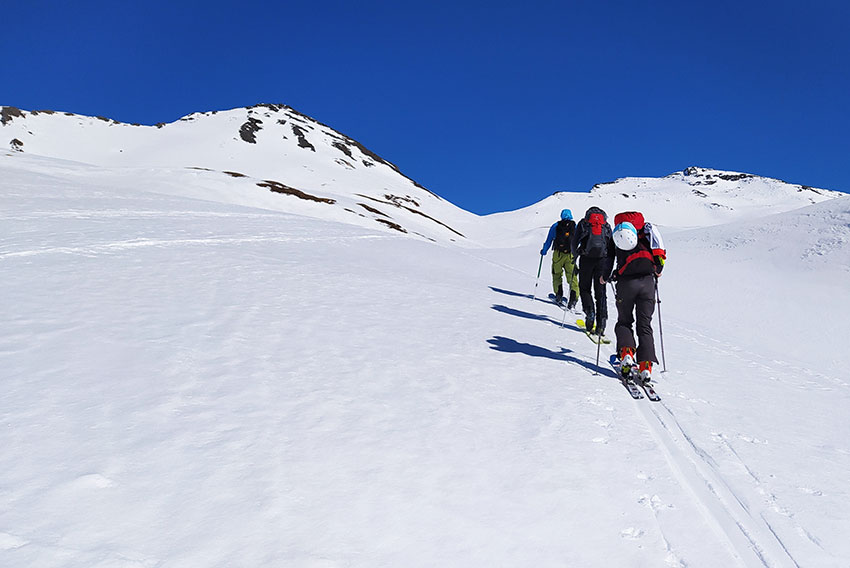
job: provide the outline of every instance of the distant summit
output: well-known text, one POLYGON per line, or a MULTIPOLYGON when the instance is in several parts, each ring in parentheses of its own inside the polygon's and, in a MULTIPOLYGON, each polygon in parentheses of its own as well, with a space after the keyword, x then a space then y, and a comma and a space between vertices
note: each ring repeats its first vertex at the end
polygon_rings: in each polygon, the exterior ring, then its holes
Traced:
POLYGON ((22 110, 14 107, 0 107, 0 138, 12 152, 77 162, 103 168, 124 168, 193 171, 194 179, 224 174, 236 188, 225 196, 217 191, 193 191, 193 196, 273 208, 296 213, 419 236, 430 240, 450 242, 467 238, 450 220, 475 217, 447 202, 404 174, 396 165, 372 151, 356 140, 286 105, 264 103, 245 108, 192 113, 173 122, 147 126, 123 123, 104 117, 90 117, 67 112, 22 110), (272 201, 247 197, 243 188, 247 183, 286 198, 272 201))
POLYGON ((508 246, 540 240, 539 230, 548 226, 564 207, 580 217, 589 206, 600 206, 612 215, 619 211, 640 210, 656 224, 677 228, 702 227, 785 212, 838 197, 845 194, 751 174, 692 166, 660 178, 628 177, 595 185, 588 193, 560 192, 526 208, 482 217, 460 209, 403 174, 400 168, 354 139, 286 105, 265 103, 243 108, 192 113, 173 122, 146 126, 122 123, 112 119, 46 110, 28 111, 8 106, 0 107, 0 148, 7 147, 9 156, 31 156, 78 163, 75 167, 97 169, 97 178, 111 184, 129 184, 128 179, 146 178, 151 191, 287 212, 441 242, 472 246, 501 244, 508 246))

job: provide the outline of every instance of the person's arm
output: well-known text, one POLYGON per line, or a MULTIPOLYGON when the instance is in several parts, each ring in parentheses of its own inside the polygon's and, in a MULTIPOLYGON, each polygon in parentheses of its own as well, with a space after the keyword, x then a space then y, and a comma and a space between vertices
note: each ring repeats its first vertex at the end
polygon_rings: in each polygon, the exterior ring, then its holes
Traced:
POLYGON ((554 240, 556 235, 556 231, 557 223, 554 223, 550 229, 546 240, 540 253, 544 257, 547 253, 554 240))
POLYGON ((583 221, 579 221, 577 224, 575 229, 571 238, 570 246, 572 255, 574 259, 574 262, 577 261, 578 251, 580 243, 584 230, 584 225, 583 221))

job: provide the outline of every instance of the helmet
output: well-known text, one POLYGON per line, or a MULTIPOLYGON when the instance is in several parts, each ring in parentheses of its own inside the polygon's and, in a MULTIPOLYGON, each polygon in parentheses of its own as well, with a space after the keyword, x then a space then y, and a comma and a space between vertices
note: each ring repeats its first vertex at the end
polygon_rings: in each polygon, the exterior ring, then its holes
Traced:
POLYGON ((563 209, 561 213, 561 219, 564 220, 572 220, 573 218, 572 214, 570 209, 563 209))
POLYGON ((623 222, 616 225, 613 231, 613 239, 617 248, 626 251, 634 249, 637 244, 638 240, 637 232, 633 224, 629 222, 623 222))

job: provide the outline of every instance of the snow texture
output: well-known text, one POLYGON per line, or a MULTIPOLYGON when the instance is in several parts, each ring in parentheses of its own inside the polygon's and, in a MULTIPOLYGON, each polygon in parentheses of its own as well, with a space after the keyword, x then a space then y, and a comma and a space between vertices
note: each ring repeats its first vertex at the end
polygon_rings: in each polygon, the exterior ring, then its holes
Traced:
POLYGON ((696 168, 658 180, 620 180, 585 194, 560 193, 526 209, 482 217, 461 211, 350 144, 352 170, 326 158, 332 151, 303 123, 308 149, 290 129, 287 140, 314 172, 307 176, 254 156, 286 110, 261 107, 253 144, 239 137, 246 113, 199 114, 164 127, 135 127, 74 115, 4 112, 4 130, 26 122, 31 138, 15 130, 23 149, 0 151, 0 320, 0 432, 0 565, 7 567, 249 567, 448 566, 845 567, 849 565, 850 391, 843 354, 849 332, 850 198, 769 180, 696 168), (540 246, 562 207, 579 214, 597 202, 610 213, 638 208, 663 231, 670 257, 659 285, 664 361, 654 371, 661 403, 632 400, 606 364, 614 344, 597 349, 558 307, 544 299, 549 292, 548 258, 536 282, 540 246), (191 140, 227 137, 237 149, 204 159, 206 150, 155 136, 172 130, 191 140), (146 129, 130 158, 101 159, 117 145, 110 130, 146 129), (314 202, 255 185, 266 178, 335 203, 314 202), (380 223, 358 200, 383 211, 407 233, 380 223), (697 187, 725 207, 710 209, 687 188, 697 187), (72 139, 80 122, 96 135, 72 139))

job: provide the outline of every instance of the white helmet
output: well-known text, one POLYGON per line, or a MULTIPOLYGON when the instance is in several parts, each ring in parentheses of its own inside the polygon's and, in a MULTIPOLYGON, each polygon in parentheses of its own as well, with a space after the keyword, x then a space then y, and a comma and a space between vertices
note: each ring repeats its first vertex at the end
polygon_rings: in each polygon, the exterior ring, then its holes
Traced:
POLYGON ((616 225, 613 231, 613 239, 616 247, 622 250, 627 251, 634 249, 637 244, 638 240, 637 232, 633 224, 629 222, 623 222, 616 225))

